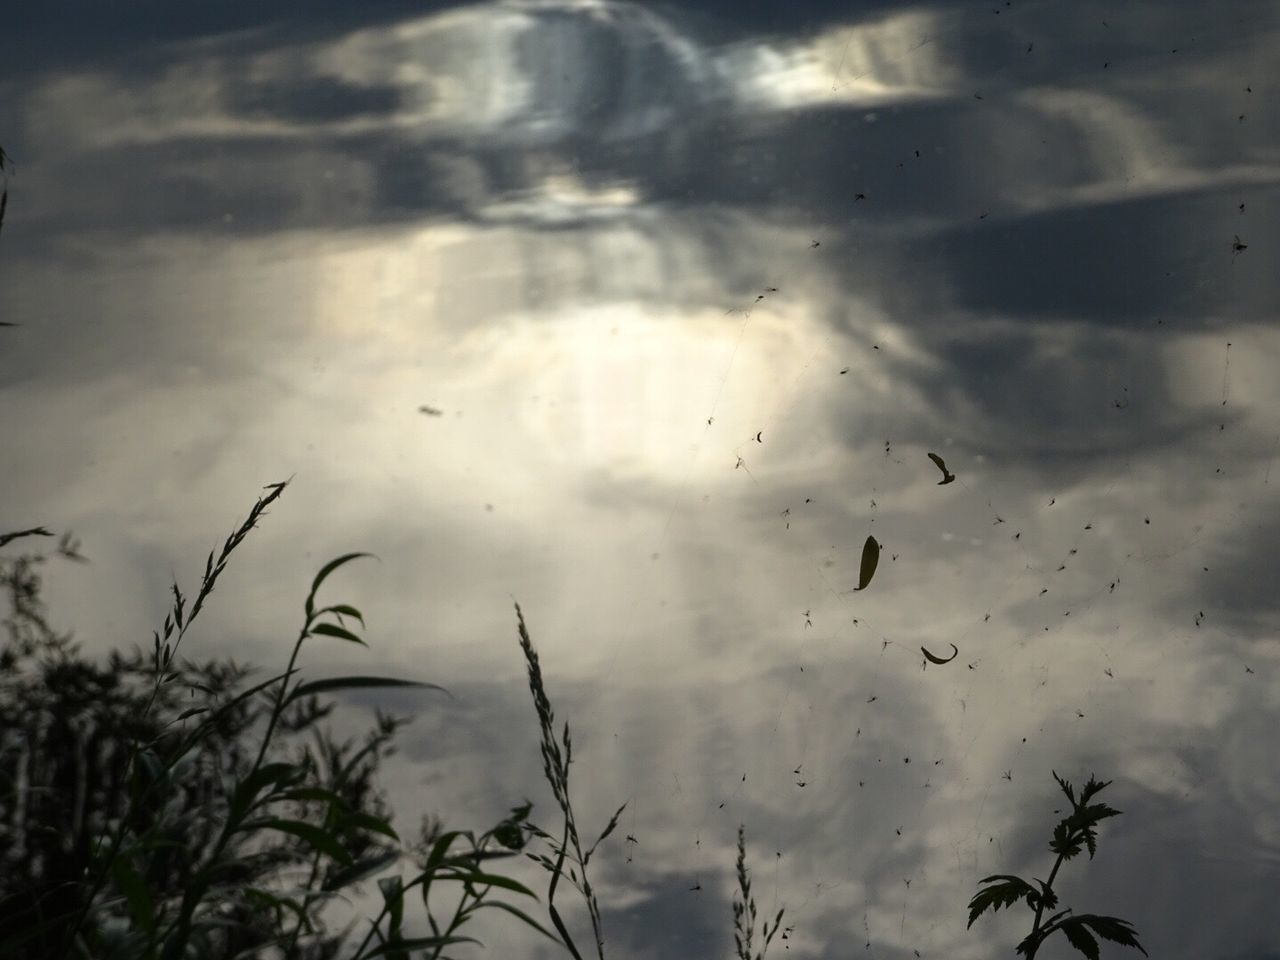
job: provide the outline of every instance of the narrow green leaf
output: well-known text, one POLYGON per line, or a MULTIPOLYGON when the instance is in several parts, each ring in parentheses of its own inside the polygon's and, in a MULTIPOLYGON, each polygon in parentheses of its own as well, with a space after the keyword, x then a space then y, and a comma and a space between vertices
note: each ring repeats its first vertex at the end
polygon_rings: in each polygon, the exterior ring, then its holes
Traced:
POLYGON ((557 936, 549 930, 538 923, 522 910, 510 904, 495 900, 484 900, 477 904, 477 908, 494 908, 502 910, 515 916, 556 943, 560 942, 557 936))
POLYGON ((483 946, 482 942, 474 938, 454 936, 439 936, 435 937, 407 938, 394 943, 386 943, 379 946, 370 952, 362 956, 362 960, 368 960, 401 951, 421 950, 442 947, 460 943, 470 943, 483 946))
POLYGON ((355 861, 352 865, 329 875, 321 888, 325 891, 335 891, 351 884, 357 883, 397 861, 401 855, 398 850, 382 851, 374 856, 367 856, 355 861))
POLYGON ((519 882, 509 878, 498 875, 483 873, 479 871, 459 870, 455 868, 443 877, 458 880, 470 884, 498 887, 532 897, 537 900, 536 894, 519 882))
POLYGON ((241 825, 238 832, 248 832, 258 829, 272 829, 297 836, 316 850, 347 866, 353 864, 353 857, 331 835, 315 825, 299 821, 270 818, 249 821, 241 825))
POLYGON ((864 544, 861 558, 859 578, 859 583, 855 590, 859 591, 865 589, 869 584, 877 568, 880 552, 880 545, 873 536, 868 536, 864 544))
POLYGON ((263 905, 273 907, 277 909, 287 909, 296 915, 301 926, 309 932, 313 929, 311 919, 303 907, 295 899, 279 896, 259 888, 250 887, 243 890, 246 897, 263 905))
POLYGON ((324 623, 320 623, 310 628, 309 633, 335 637, 353 642, 363 646, 367 646, 364 640, 352 632, 334 624, 324 623))
POLYGON ((400 839, 398 835, 388 822, 384 819, 363 811, 355 810, 343 812, 341 823, 345 825, 351 825, 384 835, 396 841, 400 839))
POLYGON ((276 799, 287 800, 324 802, 341 808, 346 806, 346 802, 336 793, 325 788, 317 787, 301 787, 282 792, 276 795, 276 799))
POLYGON ((295 764, 280 762, 266 764, 254 771, 236 787, 232 798, 230 816, 232 820, 238 819, 254 807, 258 796, 264 788, 300 778, 304 775, 303 769, 295 764))
POLYGON ((329 562, 323 566, 314 579, 311 588, 305 607, 307 618, 314 616, 314 599, 320 587, 330 574, 342 566, 356 559, 374 556, 366 552, 356 552, 343 555, 329 562))
POLYGON ((392 942, 398 942, 401 938, 400 933, 403 921, 403 883, 400 875, 378 879, 377 885, 387 908, 389 919, 389 935, 392 942))
POLYGON ((436 684, 392 678, 361 676, 349 676, 302 683, 295 687, 286 699, 285 706, 302 696, 334 690, 351 689, 401 687, 422 688, 439 690, 452 697, 446 689, 436 684))
POLYGON ((317 616, 327 613, 335 613, 344 616, 350 617, 365 625, 361 612, 356 608, 347 604, 336 604, 322 608, 315 612, 317 616))
POLYGON ((247 699, 278 682, 285 681, 300 669, 296 667, 260 683, 240 693, 206 718, 199 726, 188 735, 183 744, 180 752, 184 752, 193 744, 200 742, 206 735, 208 730, 225 714, 247 699))
POLYGON ((117 855, 111 863, 112 874, 126 899, 135 923, 150 936, 155 932, 155 916, 154 905, 143 881, 127 857, 117 855))
POLYGON ((449 831, 442 834, 437 838, 428 855, 425 865, 425 873, 432 873, 443 862, 448 849, 455 839, 463 835, 463 831, 449 831))

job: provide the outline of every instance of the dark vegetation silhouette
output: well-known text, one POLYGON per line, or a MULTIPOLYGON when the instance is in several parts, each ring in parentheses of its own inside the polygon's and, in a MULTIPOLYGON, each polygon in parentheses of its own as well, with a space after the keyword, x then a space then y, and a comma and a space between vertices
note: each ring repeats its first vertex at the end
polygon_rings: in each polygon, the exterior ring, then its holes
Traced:
MULTIPOLYGON (((41 597, 43 552, 0 557, 0 588, 9 610, 0 625, 0 957, 15 960, 233 960, 237 958, 442 960, 456 944, 482 944, 462 930, 482 910, 499 910, 583 960, 554 896, 562 880, 578 892, 585 907, 598 960, 605 960, 604 921, 587 871, 594 852, 615 830, 626 805, 619 806, 595 841, 584 847, 568 786, 573 744, 567 722, 558 735, 539 660, 519 605, 516 624, 540 732, 544 774, 563 822, 556 832, 534 825, 528 800, 487 831, 452 829, 425 815, 417 838, 402 841, 375 777, 405 719, 375 711, 375 723, 362 742, 336 740, 325 722, 337 705, 319 695, 351 689, 410 688, 448 694, 434 683, 364 675, 304 681, 298 661, 304 640, 339 640, 365 646, 363 613, 347 602, 317 606, 317 593, 333 573, 368 554, 348 553, 324 565, 314 578, 286 669, 266 681, 250 682, 255 669, 231 661, 179 659, 179 649, 234 552, 289 484, 271 484, 219 550, 210 552, 193 601, 173 582, 172 604, 148 651, 111 652, 104 666, 83 656, 71 636, 52 627, 41 597), (522 905, 539 897, 500 866, 518 855, 537 863, 550 875, 546 897, 549 930, 522 905), (374 918, 355 917, 336 930, 329 909, 375 876, 382 906, 374 918), (405 929, 409 893, 420 899, 429 934, 410 936, 405 929), (441 912, 440 886, 455 894, 441 912), (390 872, 408 862, 416 874, 390 872)), ((1071 785, 1054 774, 1073 809, 1056 827, 1049 849, 1058 856, 1045 882, 1001 874, 986 878, 970 903, 969 926, 984 912, 1023 901, 1034 914, 1032 930, 1015 951, 1031 960, 1048 937, 1059 930, 1089 960, 1100 957, 1097 937, 1142 950, 1131 924, 1118 918, 1060 910, 1053 887, 1062 863, 1096 846, 1096 824, 1119 812, 1091 800, 1108 784, 1090 778, 1077 801, 1071 785)), ((737 960, 762 960, 781 927, 785 907, 756 931, 758 916, 746 862, 746 833, 739 826, 733 915, 737 960)), ((857 590, 867 589, 877 567, 881 544, 866 538, 857 590)), ((0 548, 57 536, 43 525, 0 534, 0 548)), ((68 532, 57 539, 54 555, 69 561, 89 562, 68 532)), ((0 149, 0 228, 7 205, 11 159, 0 149)), ((948 482, 954 478, 940 458, 930 454, 948 482)))
POLYGON ((1070 909, 1056 910, 1060 901, 1053 888, 1061 866, 1087 848, 1091 860, 1097 850, 1097 826, 1103 820, 1120 815, 1120 811, 1093 800, 1111 781, 1099 782, 1092 775, 1076 798, 1073 786, 1054 772, 1053 776, 1070 803, 1071 811, 1055 827, 1048 847, 1056 858, 1045 881, 1034 877, 1032 883, 1015 875, 992 875, 980 881, 983 886, 969 902, 969 927, 987 910, 994 912, 1022 901, 1033 914, 1031 931, 1016 947, 1017 954, 1033 960, 1043 943, 1054 933, 1060 931, 1074 948, 1090 960, 1098 960, 1100 954, 1098 938, 1135 948, 1145 955, 1132 924, 1117 917, 1075 913, 1070 909), (1045 912, 1057 910, 1046 917, 1045 912))

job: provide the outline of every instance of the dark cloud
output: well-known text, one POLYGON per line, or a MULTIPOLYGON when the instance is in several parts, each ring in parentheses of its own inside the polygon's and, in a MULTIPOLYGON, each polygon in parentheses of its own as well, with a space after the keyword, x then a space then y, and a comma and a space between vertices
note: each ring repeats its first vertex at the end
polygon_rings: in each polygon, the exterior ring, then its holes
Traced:
POLYGON ((180 47, 191 42, 234 36, 238 49, 247 50, 286 46, 341 36, 355 30, 469 5, 468 0, 369 0, 355 5, 337 0, 285 0, 267 5, 247 0, 228 0, 214 4, 176 5, 159 0, 116 0, 101 3, 90 0, 55 0, 49 3, 26 5, 7 12, 4 31, 0 35, 0 79, 18 79, 79 68, 105 68, 124 74, 147 74, 188 54, 180 47))
MULTIPOLYGON (((964 224, 904 245, 901 255, 921 273, 938 277, 937 282, 914 290, 946 297, 953 306, 979 313, 1077 320, 1097 325, 1151 329, 1158 319, 1171 326, 1209 325, 1213 316, 1230 315, 1234 320, 1259 321, 1269 318, 1269 306, 1280 293, 1280 279, 1241 256, 1233 256, 1232 237, 1243 229, 1236 205, 1251 199, 1256 206, 1273 203, 1280 190, 1260 187, 1249 189, 1220 188, 1097 204, 964 224)), ((918 305, 936 309, 938 301, 918 305)))
POLYGON ((236 114, 256 118, 266 117, 301 123, 324 123, 359 118, 378 117, 393 113, 401 106, 402 90, 389 85, 363 86, 341 81, 331 77, 311 77, 251 84, 234 82, 226 95, 236 114))

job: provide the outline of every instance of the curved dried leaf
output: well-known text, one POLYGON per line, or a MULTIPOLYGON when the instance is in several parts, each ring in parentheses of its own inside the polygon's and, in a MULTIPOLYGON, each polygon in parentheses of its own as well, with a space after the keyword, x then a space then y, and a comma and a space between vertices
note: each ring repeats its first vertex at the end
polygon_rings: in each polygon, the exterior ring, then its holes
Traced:
POLYGON ((869 584, 877 568, 880 552, 880 545, 873 536, 868 536, 864 544, 860 566, 859 583, 855 590, 859 591, 865 589, 869 584))
POLYGON ((944 658, 938 657, 921 645, 921 650, 926 659, 935 664, 943 665, 952 661, 958 656, 958 647, 954 644, 950 644, 953 652, 950 657, 944 658))

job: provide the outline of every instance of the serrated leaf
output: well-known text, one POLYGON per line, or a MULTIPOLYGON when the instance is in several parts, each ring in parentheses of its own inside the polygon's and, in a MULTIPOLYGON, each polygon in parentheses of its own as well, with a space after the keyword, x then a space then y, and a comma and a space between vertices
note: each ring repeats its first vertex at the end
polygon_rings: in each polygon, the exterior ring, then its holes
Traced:
POLYGON ((1062 790, 1069 800, 1073 808, 1076 806, 1076 802, 1073 788, 1070 783, 1061 777, 1054 771, 1052 774, 1062 790))
POLYGON ((877 568, 880 552, 880 545, 873 536, 868 536, 864 544, 860 563, 859 582, 854 591, 861 591, 868 586, 877 568))
POLYGON ((1081 848, 1069 826, 1069 818, 1056 825, 1050 845, 1051 852, 1063 856, 1064 860, 1069 860, 1080 853, 1081 848))
POLYGON ((1069 818, 1073 826, 1082 827, 1095 825, 1105 819, 1120 816, 1121 812, 1103 803, 1084 806, 1083 803, 1076 813, 1069 818))
POLYGON ((1087 925, 1099 936, 1107 940, 1126 946, 1132 947, 1147 955, 1146 951, 1139 943, 1136 932, 1129 922, 1120 918, 1087 914, 1083 914, 1073 918, 1077 921, 1087 925))
POLYGON ((1058 928, 1064 933, 1071 944, 1089 960, 1099 960, 1100 952, 1098 943, 1078 917, 1067 919, 1061 922, 1058 928))
POLYGON ((1081 792, 1080 805, 1083 806, 1087 804, 1089 800, 1103 789, 1110 785, 1113 781, 1099 781, 1092 775, 1081 792))
POLYGON ((984 879, 979 883, 991 885, 976 893, 969 903, 969 916, 968 927, 970 927, 982 913, 989 909, 994 912, 1003 907, 1008 907, 1029 895, 1035 896, 1036 890, 1019 877, 1007 875, 995 875, 984 879))
POLYGON ((1058 897, 1054 891, 1043 881, 1036 879, 1035 881, 1041 889, 1038 895, 1038 902, 1043 905, 1044 909, 1051 910, 1055 908, 1059 901, 1058 897))
POLYGON ((310 628, 309 633, 335 637, 353 642, 363 646, 367 646, 366 642, 361 638, 352 632, 334 624, 324 623, 320 623, 310 628))

